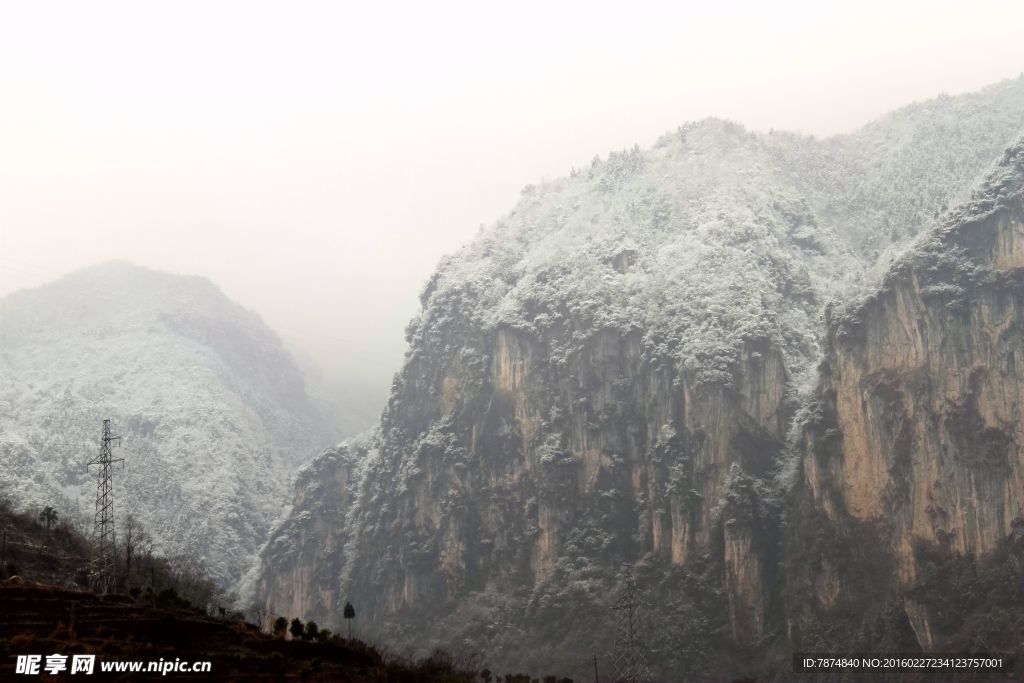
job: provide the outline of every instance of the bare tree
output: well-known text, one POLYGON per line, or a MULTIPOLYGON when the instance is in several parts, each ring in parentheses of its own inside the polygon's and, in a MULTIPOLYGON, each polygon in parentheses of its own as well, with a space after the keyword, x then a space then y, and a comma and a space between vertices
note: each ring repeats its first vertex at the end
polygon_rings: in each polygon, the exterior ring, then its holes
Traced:
POLYGON ((208 611, 216 604, 234 603, 235 599, 232 595, 221 589, 209 578, 201 564, 191 557, 184 555, 177 555, 166 559, 170 583, 181 596, 188 599, 195 606, 208 611))
POLYGON ((269 632, 270 630, 273 613, 273 607, 269 605, 261 600, 257 599, 250 603, 248 611, 250 617, 257 626, 261 632, 269 632))
POLYGON ((133 560, 140 555, 151 554, 153 546, 153 540, 141 523, 133 514, 129 513, 123 520, 123 544, 125 557, 126 579, 126 584, 131 587, 132 568, 133 560))

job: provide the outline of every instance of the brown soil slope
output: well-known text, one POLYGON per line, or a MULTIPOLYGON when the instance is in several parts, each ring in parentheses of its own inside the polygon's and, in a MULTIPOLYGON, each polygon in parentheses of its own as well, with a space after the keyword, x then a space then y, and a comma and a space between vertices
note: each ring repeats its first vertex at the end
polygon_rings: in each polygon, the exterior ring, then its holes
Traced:
MULTIPOLYGON (((471 681, 472 675, 454 671, 449 664, 429 660, 412 665, 404 662, 389 662, 374 649, 356 640, 327 643, 282 640, 260 633, 252 624, 211 617, 193 610, 146 607, 127 596, 106 596, 12 579, 0 584, 0 679, 13 678, 17 654, 95 654, 97 674, 102 661, 175 661, 212 661, 211 674, 121 674, 120 679, 256 680, 369 681, 471 681)), ((51 680, 63 680, 55 676, 45 676, 51 680)))

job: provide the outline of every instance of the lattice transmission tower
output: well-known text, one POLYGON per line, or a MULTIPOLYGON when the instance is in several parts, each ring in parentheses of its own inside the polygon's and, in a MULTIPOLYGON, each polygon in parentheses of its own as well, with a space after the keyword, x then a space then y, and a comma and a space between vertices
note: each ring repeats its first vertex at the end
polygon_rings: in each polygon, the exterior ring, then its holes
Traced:
POLYGON ((114 464, 124 462, 123 458, 112 458, 111 445, 120 445, 120 437, 111 434, 110 419, 104 419, 99 454, 88 465, 98 467, 94 532, 95 554, 90 574, 90 588, 97 593, 108 593, 115 590, 115 548, 114 501, 112 486, 112 470, 114 464))
POLYGON ((640 620, 640 603, 630 565, 625 563, 625 577, 623 594, 613 607, 617 614, 616 634, 613 653, 614 683, 643 683, 650 680, 650 672, 646 659, 646 645, 640 620))

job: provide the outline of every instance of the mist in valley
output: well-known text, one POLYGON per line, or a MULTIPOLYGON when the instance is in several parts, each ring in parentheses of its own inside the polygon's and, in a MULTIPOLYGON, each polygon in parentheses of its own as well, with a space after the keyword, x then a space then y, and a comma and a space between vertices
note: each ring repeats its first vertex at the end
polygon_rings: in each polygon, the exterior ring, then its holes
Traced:
MULTIPOLYGON (((242 633, 253 661, 294 673, 326 658, 336 676, 372 659, 375 676, 437 665, 455 681, 536 681, 539 672, 623 680, 714 680, 786 676, 794 651, 1019 652, 1024 620, 1022 517, 1024 193, 1024 4, 1007 2, 739 3, 523 3, 500 8, 471 3, 19 3, 0 12, 0 513, 30 588, 123 592, 123 609, 179 609, 251 626, 214 628, 228 650, 242 633), (96 570, 96 537, 118 538, 127 520, 152 574, 147 594, 128 540, 96 570), (89 467, 98 439, 123 447, 112 490, 89 467)), ((21 582, 6 555, 0 562, 0 604, 21 582)))
POLYGON ((510 210, 524 185, 562 176, 610 150, 649 145, 666 130, 708 116, 732 119, 755 131, 788 130, 823 136, 847 132, 892 109, 942 92, 957 94, 1017 75, 1024 67, 1015 31, 1024 11, 1014 3, 784 3, 647 3, 625 9, 612 3, 531 3, 501 10, 463 3, 374 7, 349 3, 307 3, 299 8, 260 3, 181 4, 166 8, 104 2, 9 6, 0 27, 0 150, 0 295, 41 284, 83 267, 118 258, 159 270, 208 277, 232 299, 257 312, 285 340, 320 392, 335 399, 347 432, 372 425, 405 353, 404 328, 419 307, 417 296, 440 259, 510 210))

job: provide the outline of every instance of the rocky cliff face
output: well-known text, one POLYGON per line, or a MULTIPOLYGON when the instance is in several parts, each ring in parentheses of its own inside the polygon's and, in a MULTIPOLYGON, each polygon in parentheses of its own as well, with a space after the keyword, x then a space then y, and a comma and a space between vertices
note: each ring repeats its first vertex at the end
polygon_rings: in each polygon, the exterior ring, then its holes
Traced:
POLYGON ((324 452, 296 474, 296 493, 290 514, 275 530, 274 536, 264 551, 265 567, 259 590, 277 615, 330 614, 339 603, 338 581, 344 562, 347 533, 346 515, 356 504, 355 477, 358 461, 367 457, 367 450, 353 442, 324 452), (266 575, 273 576, 272 583, 265 579, 266 575))
MULTIPOLYGON (((973 199, 901 259, 889 273, 880 291, 830 323, 818 418, 809 427, 803 466, 808 495, 833 528, 872 528, 880 546, 875 552, 891 565, 885 581, 873 592, 876 597, 884 585, 898 604, 920 647, 930 650, 962 636, 964 618, 953 624, 926 589, 955 558, 991 559, 1014 551, 1024 519, 1021 440, 1024 387, 1021 363, 1024 299, 1024 144, 1008 149, 998 168, 973 199)), ((828 590, 817 590, 820 603, 835 603, 838 584, 833 579, 828 590)), ((1012 570, 1003 589, 1019 582, 1012 570)), ((1011 595, 1003 607, 1021 604, 1011 595)), ((967 606, 979 613, 993 606, 967 606)))
POLYGON ((287 478, 307 457, 302 453, 330 442, 332 435, 320 412, 306 395, 302 376, 275 335, 254 314, 229 301, 212 283, 200 278, 175 276, 117 262, 81 271, 46 286, 16 293, 0 300, 0 482, 5 492, 29 507, 55 506, 62 518, 82 520, 91 529, 96 482, 85 466, 96 454, 102 419, 113 418, 115 431, 124 437, 119 453, 126 465, 114 473, 116 515, 134 514, 154 536, 165 556, 184 555, 202 563, 221 584, 229 587, 244 573, 287 498, 287 478))
POLYGON ((1024 80, 968 98, 940 100, 901 112, 850 137, 818 142, 787 135, 757 136, 716 120, 685 127, 646 152, 627 150, 560 181, 526 189, 515 211, 440 268, 423 293, 423 314, 407 329, 411 348, 377 432, 321 457, 302 477, 293 511, 264 551, 258 591, 276 612, 333 623, 346 599, 358 604, 362 629, 398 644, 480 650, 495 667, 584 670, 586 653, 611 651, 615 625, 612 608, 623 587, 623 563, 631 563, 642 595, 652 670, 664 678, 690 678, 785 660, 786 647, 853 641, 822 618, 831 611, 848 615, 849 628, 869 616, 892 641, 907 646, 914 633, 945 628, 930 618, 937 584, 922 584, 919 539, 960 534, 947 544, 952 557, 996 549, 1014 527, 1016 470, 1008 465, 1019 386, 1011 350, 1019 325, 1001 283, 1016 262, 1020 241, 1011 218, 979 217, 1008 228, 989 238, 955 242, 983 204, 974 203, 894 264, 881 290, 873 279, 943 205, 964 196, 989 161, 952 149, 1005 146, 1024 125, 1024 80), (982 474, 957 455, 991 461, 982 474), (842 296, 824 324, 818 315, 825 303, 842 296), (873 583, 884 599, 864 600, 873 583))

